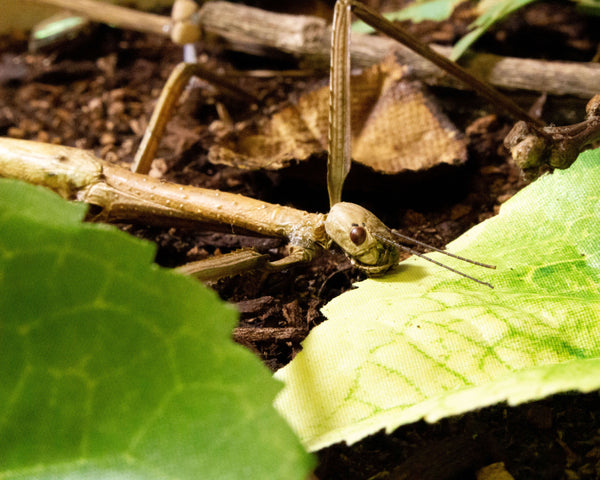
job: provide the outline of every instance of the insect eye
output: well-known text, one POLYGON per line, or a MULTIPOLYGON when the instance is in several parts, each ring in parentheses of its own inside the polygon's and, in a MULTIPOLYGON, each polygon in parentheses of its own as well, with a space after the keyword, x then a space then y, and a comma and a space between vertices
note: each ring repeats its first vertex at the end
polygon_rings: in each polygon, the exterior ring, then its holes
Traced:
POLYGON ((351 229, 350 234, 350 239, 354 244, 358 246, 362 244, 366 239, 367 234, 365 228, 364 228, 360 226, 355 226, 351 229))

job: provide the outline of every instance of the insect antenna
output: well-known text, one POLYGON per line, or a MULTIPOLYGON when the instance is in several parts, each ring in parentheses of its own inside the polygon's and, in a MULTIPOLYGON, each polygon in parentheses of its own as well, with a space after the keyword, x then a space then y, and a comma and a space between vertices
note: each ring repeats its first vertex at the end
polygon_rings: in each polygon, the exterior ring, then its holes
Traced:
POLYGON ((411 237, 406 236, 394 229, 390 229, 391 233, 405 241, 418 245, 443 254, 457 259, 466 262, 479 266, 491 269, 495 269, 497 267, 495 265, 491 265, 480 262, 464 257, 457 255, 442 249, 440 249, 428 244, 417 240, 411 237))
MULTIPOLYGON (((412 248, 402 244, 378 233, 372 231, 372 235, 379 240, 400 249, 413 255, 415 255, 454 273, 469 279, 475 282, 493 289, 493 285, 489 283, 476 278, 433 259, 428 257, 424 254, 412 248)), ((462 257, 432 246, 401 234, 395 230, 390 230, 391 233, 406 241, 412 242, 417 245, 422 246, 454 258, 470 263, 487 268, 495 269, 496 267, 491 265, 485 264, 462 257)))

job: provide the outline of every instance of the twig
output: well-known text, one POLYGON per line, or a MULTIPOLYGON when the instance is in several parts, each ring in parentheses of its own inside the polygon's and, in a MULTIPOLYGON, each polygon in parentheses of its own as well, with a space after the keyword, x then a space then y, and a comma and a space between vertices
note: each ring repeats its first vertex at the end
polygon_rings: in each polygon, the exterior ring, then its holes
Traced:
POLYGON ((84 15, 91 20, 112 25, 116 25, 124 29, 130 29, 136 31, 142 31, 162 35, 168 35, 171 28, 171 22, 170 18, 164 16, 138 11, 104 2, 99 9, 97 0, 78 0, 75 2, 71 0, 28 0, 32 3, 44 4, 84 15))
POLYGON ((233 336, 234 340, 243 344, 261 341, 300 341, 307 335, 307 329, 303 327, 284 327, 280 328, 266 327, 259 328, 253 327, 237 327, 234 329, 233 336))
MULTIPOLYGON (((253 54, 272 55, 276 52, 282 52, 293 56, 303 65, 308 65, 312 68, 328 68, 331 32, 325 21, 317 17, 279 14, 241 5, 220 1, 212 1, 204 3, 199 12, 201 27, 205 32, 219 36, 235 50, 253 54)), ((512 90, 544 91, 556 95, 572 95, 588 99, 597 93, 600 82, 600 64, 550 61, 504 57, 488 54, 470 54, 462 64, 466 69, 481 79, 497 87, 512 90)), ((407 48, 388 38, 353 34, 351 50, 352 64, 359 67, 366 67, 380 62, 393 51, 402 63, 411 66, 415 77, 433 85, 448 85, 464 88, 439 69, 407 48)), ((89 16, 92 20, 104 22, 130 29, 168 35, 170 31, 170 21, 168 17, 136 12, 107 4, 100 9, 91 6, 91 0, 28 0, 68 9, 89 16)), ((435 51, 449 57, 450 48, 432 45, 435 51)))

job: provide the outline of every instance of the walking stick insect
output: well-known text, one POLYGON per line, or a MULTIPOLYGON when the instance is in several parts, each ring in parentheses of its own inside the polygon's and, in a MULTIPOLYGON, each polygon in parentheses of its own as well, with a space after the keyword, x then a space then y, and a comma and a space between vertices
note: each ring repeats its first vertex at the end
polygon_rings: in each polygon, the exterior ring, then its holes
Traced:
MULTIPOLYGON (((0 139, 0 175, 48 186, 67 198, 85 202, 101 208, 95 219, 110 221, 147 221, 155 224, 160 218, 179 224, 220 223, 266 235, 284 237, 290 241, 291 253, 287 258, 265 264, 271 269, 283 268, 297 261, 308 261, 333 242, 339 245, 358 267, 370 274, 381 274, 397 263, 400 249, 422 255, 399 242, 418 243, 388 228, 374 215, 358 205, 341 202, 341 188, 350 164, 348 103, 349 91, 349 25, 352 8, 366 22, 395 36, 406 37, 403 33, 361 4, 347 0, 339 0, 335 8, 332 47, 328 180, 331 208, 327 215, 315 214, 263 202, 235 194, 165 183, 105 162, 82 150, 19 140, 0 139)), ((198 68, 184 63, 171 77, 161 96, 148 131, 136 157, 135 168, 138 172, 147 170, 170 109, 187 80, 198 68)), ((509 101, 502 99, 503 103, 519 118, 532 119, 509 101)), ((236 273, 236 269, 228 264, 218 270, 217 275, 236 273)), ((485 285, 490 285, 430 259, 439 265, 485 285)), ((243 262, 254 264, 266 261, 262 257, 258 260, 244 256, 243 262)), ((488 87, 483 88, 485 94, 498 98, 499 94, 488 87)), ((490 266, 460 257, 456 258, 486 267, 490 266)), ((452 73, 462 77, 462 70, 452 67, 452 73)), ((445 65, 448 60, 436 60, 445 65)), ((471 85, 479 82, 469 79, 471 85)))

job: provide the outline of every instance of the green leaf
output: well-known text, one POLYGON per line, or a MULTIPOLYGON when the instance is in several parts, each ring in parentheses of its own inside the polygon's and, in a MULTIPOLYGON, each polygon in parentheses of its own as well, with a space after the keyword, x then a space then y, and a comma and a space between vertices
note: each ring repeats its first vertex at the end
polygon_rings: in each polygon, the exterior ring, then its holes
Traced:
POLYGON ((577 9, 585 14, 597 16, 600 16, 600 1, 596 0, 574 0, 577 5, 577 9))
MULTIPOLYGON (((507 17, 511 14, 536 0, 481 0, 477 6, 478 18, 468 27, 472 30, 460 39, 454 46, 450 56, 452 60, 456 61, 487 31, 495 24, 507 17)), ((420 0, 398 11, 382 14, 385 18, 391 21, 399 21, 410 20, 416 23, 428 20, 440 22, 449 19, 454 9, 464 0, 420 0)), ((577 5, 578 9, 584 13, 591 15, 600 15, 600 2, 596 0, 573 0, 577 5)), ((375 31, 372 27, 361 21, 352 23, 352 30, 356 33, 369 34, 375 31)))
MULTIPOLYGON (((456 6, 465 0, 423 0, 414 3, 399 11, 386 13, 382 15, 390 21, 397 21, 410 20, 415 23, 427 20, 438 21, 442 21, 448 19, 456 6)), ((352 28, 353 32, 366 34, 374 32, 374 29, 362 21, 357 21, 352 24, 352 28)))
MULTIPOLYGON (((423 418, 430 421, 503 401, 514 404, 569 390, 589 391, 600 387, 600 175, 600 149, 582 154, 570 169, 540 178, 503 205, 500 214, 470 230, 448 246, 448 251, 497 265, 497 270, 487 270, 471 265, 452 265, 495 286, 492 290, 414 257, 402 262, 396 273, 359 283, 357 288, 333 300, 323 310, 329 320, 314 329, 303 344, 303 351, 287 366, 275 374, 287 384, 276 400, 276 406, 286 417, 310 451, 341 441, 351 443, 384 428, 389 432, 401 425, 423 418)), ((432 258, 449 263, 441 254, 430 254, 432 258)))
MULTIPOLYGON (((450 58, 455 61, 459 58, 488 30, 495 24, 509 16, 510 14, 537 0, 481 0, 478 5, 477 9, 479 16, 470 26, 473 30, 460 39, 454 46, 450 58)), ((600 3, 596 0, 574 0, 579 10, 590 15, 600 15, 600 3)))
POLYGON ((473 43, 495 24, 517 10, 537 0, 482 0, 479 4, 477 9, 480 15, 469 27, 474 29, 459 40, 454 46, 450 58, 455 61, 463 55, 473 43))
POLYGON ((313 463, 291 431, 271 406, 279 385, 255 356, 229 339, 238 314, 197 282, 151 264, 155 247, 104 225, 81 224, 86 207, 66 202, 47 190, 0 178, 0 402, 0 479, 116 478, 179 479, 304 478, 313 463))

